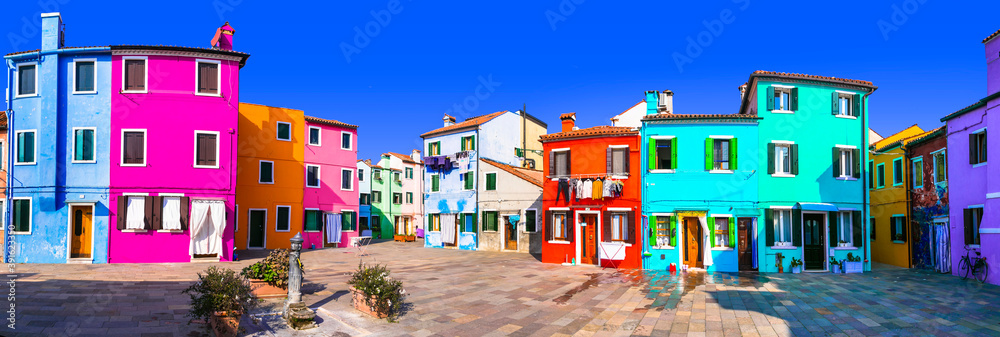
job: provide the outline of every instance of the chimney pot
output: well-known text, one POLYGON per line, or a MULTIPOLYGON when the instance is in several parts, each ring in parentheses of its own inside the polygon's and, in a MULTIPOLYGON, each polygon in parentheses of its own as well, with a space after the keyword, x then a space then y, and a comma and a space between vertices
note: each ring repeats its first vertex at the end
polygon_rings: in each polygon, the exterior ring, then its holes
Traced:
POLYGON ((673 92, 669 90, 664 90, 660 95, 659 103, 657 107, 657 113, 673 113, 673 92))
POLYGON ((452 116, 445 114, 443 118, 444 125, 445 127, 453 125, 456 123, 456 118, 452 116))
POLYGON ((575 113, 567 113, 560 116, 561 124, 561 132, 565 132, 570 131, 575 129, 575 113))

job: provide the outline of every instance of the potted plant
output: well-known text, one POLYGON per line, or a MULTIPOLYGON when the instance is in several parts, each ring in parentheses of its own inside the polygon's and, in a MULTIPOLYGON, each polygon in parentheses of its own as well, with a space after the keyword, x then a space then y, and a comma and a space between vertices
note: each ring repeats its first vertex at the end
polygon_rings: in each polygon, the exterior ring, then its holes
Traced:
POLYGON ((861 261, 861 257, 855 256, 851 253, 848 253, 847 258, 843 263, 843 268, 845 273, 863 273, 863 264, 861 261))
POLYGON ((901 243, 904 242, 905 238, 904 234, 902 233, 896 233, 893 238, 893 240, 901 243))
MULTIPOLYGON (((285 249, 278 249, 270 252, 266 258, 242 269, 240 274, 249 279, 254 289, 255 295, 260 298, 275 297, 282 297, 287 296, 289 261, 289 251, 285 249)), ((298 263, 303 272, 301 260, 298 263)))
POLYGON ((851 243, 848 242, 844 240, 839 240, 838 247, 850 247, 852 246, 851 243))
POLYGON ((831 256, 829 260, 830 268, 831 272, 834 273, 842 273, 842 263, 835 258, 835 257, 831 256))
POLYGON ((391 278, 389 270, 385 266, 376 264, 367 266, 360 262, 358 270, 351 275, 351 279, 347 282, 351 287, 353 305, 358 310, 379 318, 386 318, 392 323, 398 314, 405 296, 405 291, 402 286, 402 282, 391 278))
POLYGON ((790 267, 791 269, 793 274, 796 274, 801 272, 803 261, 794 257, 793 256, 790 263, 790 267))
POLYGON ((776 254, 776 264, 778 268, 778 273, 784 273, 783 266, 783 258, 784 258, 783 254, 779 252, 779 253, 776 254))
POLYGON ((249 281, 232 270, 212 266, 207 269, 204 274, 198 273, 198 281, 182 292, 190 296, 191 302, 191 309, 187 316, 209 322, 212 330, 216 336, 235 336, 242 330, 239 326, 240 318, 257 306, 257 300, 253 293, 253 289, 249 281))

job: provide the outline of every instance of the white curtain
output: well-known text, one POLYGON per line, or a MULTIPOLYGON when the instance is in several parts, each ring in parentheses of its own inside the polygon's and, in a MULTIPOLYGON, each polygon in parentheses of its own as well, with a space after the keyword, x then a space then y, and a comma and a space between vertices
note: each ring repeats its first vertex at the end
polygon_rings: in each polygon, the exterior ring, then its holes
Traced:
POLYGON ((441 214, 441 230, 442 242, 451 244, 455 244, 456 226, 455 218, 454 214, 441 214))
POLYGON ((180 214, 181 206, 179 197, 164 197, 163 202, 162 229, 169 230, 180 230, 181 228, 180 214))
POLYGON ((225 206, 224 202, 216 200, 196 200, 192 202, 190 226, 192 240, 189 252, 191 255, 202 254, 214 254, 221 255, 222 251, 222 234, 225 227, 225 206))
POLYGON ((325 222, 326 220, 326 243, 340 243, 341 239, 342 223, 342 219, 341 214, 333 213, 326 213, 325 222))
POLYGON ((127 202, 126 229, 144 229, 145 205, 145 201, 144 197, 141 196, 137 197, 128 197, 127 202))
POLYGON ((942 273, 951 273, 951 262, 950 239, 948 224, 947 222, 945 223, 935 223, 933 227, 935 231, 934 235, 936 239, 931 242, 936 245, 936 255, 938 271, 942 273))
POLYGON ((712 254, 712 250, 710 244, 709 244, 715 233, 709 233, 709 230, 707 226, 707 220, 706 216, 699 217, 701 226, 703 230, 703 232, 707 235, 703 235, 703 253, 704 255, 703 264, 706 269, 713 264, 712 254))

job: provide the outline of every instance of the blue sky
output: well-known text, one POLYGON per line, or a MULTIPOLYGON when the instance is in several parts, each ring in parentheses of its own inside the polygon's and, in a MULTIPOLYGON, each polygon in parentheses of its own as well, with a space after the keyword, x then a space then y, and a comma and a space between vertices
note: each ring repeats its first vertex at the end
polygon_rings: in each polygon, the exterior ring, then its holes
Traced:
POLYGON ((985 97, 985 56, 981 40, 999 28, 1000 1, 950 2, 933 0, 828 2, 743 0, 706 2, 561 0, 440 2, 400 0, 314 2, 306 5, 238 0, 172 1, 168 4, 140 1, 31 0, 7 2, 1 24, 3 53, 39 48, 38 12, 60 11, 67 28, 66 45, 155 44, 207 47, 217 27, 227 20, 236 30, 234 48, 252 55, 241 74, 241 101, 306 110, 306 114, 360 125, 359 158, 375 158, 385 151, 404 152, 420 147, 419 134, 441 126, 441 115, 458 104, 472 108, 453 115, 467 117, 523 107, 549 124, 549 132, 558 131, 558 114, 577 111, 579 127, 609 124, 608 119, 643 99, 644 90, 674 90, 677 113, 735 113, 740 102, 737 88, 757 69, 869 80, 880 87, 870 99, 871 127, 886 136, 915 123, 928 130, 941 125, 939 118, 985 97), (704 46, 692 47, 689 38, 697 43, 699 35, 704 46))

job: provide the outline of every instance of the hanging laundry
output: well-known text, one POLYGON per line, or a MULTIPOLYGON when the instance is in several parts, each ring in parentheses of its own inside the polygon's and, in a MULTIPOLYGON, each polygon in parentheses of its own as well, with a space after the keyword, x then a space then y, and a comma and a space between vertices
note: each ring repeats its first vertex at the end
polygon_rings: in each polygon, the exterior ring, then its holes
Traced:
POLYGON ((592 197, 592 190, 593 182, 589 179, 588 179, 584 181, 581 195, 581 199, 590 198, 592 197))
POLYGON ((569 203, 569 184, 567 178, 559 178, 557 187, 557 191, 556 202, 558 202, 561 196, 565 199, 565 203, 569 203))
POLYGON ((593 192, 592 198, 596 200, 601 200, 603 197, 603 181, 600 179, 595 179, 592 184, 592 188, 593 192))
POLYGON ((580 187, 578 179, 570 179, 569 181, 569 185, 570 191, 575 201, 579 201, 579 187, 580 187))
POLYGON ((609 180, 611 179, 605 181, 604 187, 602 192, 604 198, 608 198, 613 197, 613 193, 612 190, 616 184, 617 183, 613 180, 609 180))

